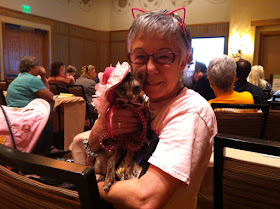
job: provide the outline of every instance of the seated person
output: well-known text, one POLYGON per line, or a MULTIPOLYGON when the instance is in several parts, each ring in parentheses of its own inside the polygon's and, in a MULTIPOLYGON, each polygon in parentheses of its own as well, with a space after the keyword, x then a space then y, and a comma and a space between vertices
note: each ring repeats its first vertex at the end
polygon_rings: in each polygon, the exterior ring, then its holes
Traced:
POLYGON ((207 74, 207 68, 205 64, 201 62, 199 62, 193 59, 193 53, 194 51, 192 47, 192 51, 188 60, 188 62, 184 70, 183 75, 182 81, 184 85, 188 88, 192 89, 197 92, 207 100, 209 100, 215 98, 214 92, 210 86, 209 79, 208 81, 207 74))
POLYGON ((10 85, 7 91, 7 96, 6 100, 7 102, 7 106, 14 107, 23 107, 30 103, 33 99, 38 98, 42 98, 49 102, 53 102, 53 94, 49 89, 49 85, 46 78, 46 72, 44 68, 40 66, 37 58, 33 57, 25 57, 20 60, 19 70, 20 74, 16 77, 10 85), (41 79, 36 76, 40 75, 41 79))
MULTIPOLYGON (((98 183, 101 198, 111 203, 117 208, 133 208, 196 209, 197 196, 202 178, 208 165, 213 146, 213 138, 217 132, 217 124, 214 113, 208 102, 202 96, 190 89, 183 87, 181 77, 191 51, 191 35, 181 18, 173 10, 169 15, 167 10, 156 10, 158 11, 145 12, 135 17, 133 24, 129 30, 127 42, 129 57, 135 77, 139 82, 143 82, 143 90, 149 98, 149 107, 151 112, 150 125, 152 130, 158 134, 159 141, 154 151, 149 155, 140 159, 150 164, 145 173, 139 178, 115 182, 108 193, 103 190, 104 181, 98 183)), ((85 145, 93 152, 97 153, 100 149, 99 137, 104 133, 104 123, 106 119, 105 115, 100 114, 91 131, 84 133, 76 137, 70 146, 75 162, 86 163, 87 158, 92 160, 92 156, 87 157, 85 145), (87 138, 88 142, 83 140, 87 138)), ((115 109, 111 127, 116 135, 133 133, 139 129, 139 123, 135 117, 135 113, 129 110, 121 109, 115 109)), ((147 147, 143 151, 149 151, 147 147)))
MULTIPOLYGON (((53 94, 49 89, 49 85, 46 78, 46 72, 44 68, 40 66, 38 59, 34 57, 25 57, 20 60, 19 70, 20 74, 13 81, 9 86, 7 93, 7 106, 13 107, 17 107, 19 108, 24 107, 36 98, 41 98, 53 104, 53 94), (41 80, 39 77, 36 76, 41 76, 41 80)), ((51 115, 36 146, 32 153, 45 154, 51 151, 51 146, 53 143, 53 138, 52 134, 53 132, 51 120, 51 115)))
POLYGON ((266 90, 270 92, 267 99, 270 99, 273 95, 274 92, 273 92, 271 84, 265 80, 263 67, 260 65, 254 65, 251 69, 251 71, 248 77, 248 82, 254 85, 259 87, 264 90, 266 90))
POLYGON ((73 76, 69 76, 65 75, 65 67, 63 63, 59 61, 56 61, 51 64, 51 74, 49 78, 48 79, 48 83, 52 83, 59 84, 63 86, 67 86, 68 84, 72 85, 76 82, 75 81, 73 76))
POLYGON ((75 77, 74 77, 76 73, 76 68, 74 66, 70 65, 68 65, 66 69, 66 75, 68 76, 72 76, 74 79, 75 81, 75 77))
POLYGON ((243 59, 239 59, 236 63, 237 67, 236 68, 236 76, 234 86, 234 90, 238 92, 248 91, 253 95, 255 104, 256 103, 262 103, 263 101, 267 101, 267 98, 263 90, 259 87, 247 82, 247 78, 251 70, 251 65, 249 61, 243 59))
POLYGON ((82 85, 84 89, 87 102, 86 100, 90 112, 87 113, 87 115, 95 114, 97 113, 93 105, 92 104, 92 96, 95 95, 95 88, 96 82, 95 82, 97 75, 95 68, 93 65, 87 65, 89 66, 84 66, 82 69, 82 73, 80 77, 76 80, 75 85, 82 85))
POLYGON ((208 76, 210 83, 211 86, 217 98, 207 101, 211 104, 212 103, 223 103, 244 104, 254 104, 254 100, 252 94, 249 92, 245 91, 240 93, 233 90, 233 87, 236 74, 236 64, 234 60, 230 57, 226 55, 224 55, 224 56, 216 58, 210 61, 208 68, 208 76))

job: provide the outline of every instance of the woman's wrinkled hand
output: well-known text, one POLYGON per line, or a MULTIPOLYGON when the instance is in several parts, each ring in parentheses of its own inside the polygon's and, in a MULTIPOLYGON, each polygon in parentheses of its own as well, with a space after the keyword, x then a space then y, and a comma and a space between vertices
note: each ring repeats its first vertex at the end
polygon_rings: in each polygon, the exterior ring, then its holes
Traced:
POLYGON ((114 135, 128 134, 131 133, 137 132, 141 129, 141 125, 137 115, 136 113, 130 110, 124 109, 114 109, 114 112, 112 118, 112 128, 114 135))

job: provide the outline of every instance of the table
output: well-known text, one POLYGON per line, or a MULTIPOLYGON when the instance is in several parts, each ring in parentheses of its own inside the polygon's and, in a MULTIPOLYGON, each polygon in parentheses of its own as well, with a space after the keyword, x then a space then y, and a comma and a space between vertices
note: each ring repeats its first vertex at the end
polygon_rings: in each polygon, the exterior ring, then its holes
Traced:
MULTIPOLYGON (((198 197, 198 209, 204 209, 202 208, 212 209, 213 207, 213 203, 214 181, 214 154, 212 154, 209 164, 201 184, 200 191, 198 197)), ((225 148, 225 156, 236 159, 251 162, 280 168, 280 158, 278 157, 270 156, 259 153, 252 152, 241 150, 230 148, 225 148)))
MULTIPOLYGON (((64 131, 64 149, 65 151, 69 150, 69 146, 76 135, 84 131, 85 121, 86 108, 86 104, 85 100, 81 97, 72 96, 66 97, 57 95, 53 97, 54 101, 54 108, 53 106, 54 113, 58 107, 63 111, 64 131)), ((54 120, 56 120, 55 118, 54 116, 54 120)))

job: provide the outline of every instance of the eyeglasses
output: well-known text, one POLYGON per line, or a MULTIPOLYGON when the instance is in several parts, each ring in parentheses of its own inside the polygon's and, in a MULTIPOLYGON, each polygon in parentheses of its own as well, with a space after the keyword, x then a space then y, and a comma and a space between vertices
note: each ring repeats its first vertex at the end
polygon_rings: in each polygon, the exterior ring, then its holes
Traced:
POLYGON ((145 52, 144 50, 137 50, 133 52, 128 54, 129 61, 134 64, 139 64, 144 65, 148 63, 149 59, 150 56, 152 56, 155 63, 160 64, 169 64, 174 62, 177 55, 181 54, 179 53, 175 53, 168 50, 165 50, 159 51, 156 53, 150 55, 145 52))

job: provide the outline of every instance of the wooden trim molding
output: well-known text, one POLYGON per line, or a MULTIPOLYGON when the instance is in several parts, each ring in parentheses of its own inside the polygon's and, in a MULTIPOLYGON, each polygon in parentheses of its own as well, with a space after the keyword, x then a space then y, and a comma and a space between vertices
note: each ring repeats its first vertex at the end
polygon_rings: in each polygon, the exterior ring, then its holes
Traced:
POLYGON ((258 20, 251 21, 251 26, 267 26, 276 25, 280 25, 280 18, 276 18, 274 19, 258 20))

